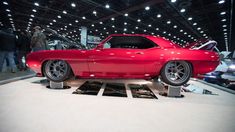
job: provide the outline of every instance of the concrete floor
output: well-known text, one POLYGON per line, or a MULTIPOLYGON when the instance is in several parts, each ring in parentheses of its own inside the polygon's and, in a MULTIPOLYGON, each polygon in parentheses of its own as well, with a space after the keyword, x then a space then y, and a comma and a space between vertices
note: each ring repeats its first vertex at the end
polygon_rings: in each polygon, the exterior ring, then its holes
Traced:
POLYGON ((169 98, 158 95, 159 100, 153 99, 142 99, 118 97, 110 97, 86 95, 81 95, 71 94, 80 84, 79 82, 75 83, 69 82, 75 86, 69 89, 61 90, 56 90, 45 88, 45 86, 39 83, 41 78, 33 78, 18 81, 3 85, 0 85, 0 132, 85 132, 154 132, 158 131, 163 132, 215 132, 235 132, 235 95, 219 90, 195 81, 190 81, 190 83, 196 86, 205 88, 220 95, 206 95, 190 93, 183 93, 184 97, 182 98, 169 98))

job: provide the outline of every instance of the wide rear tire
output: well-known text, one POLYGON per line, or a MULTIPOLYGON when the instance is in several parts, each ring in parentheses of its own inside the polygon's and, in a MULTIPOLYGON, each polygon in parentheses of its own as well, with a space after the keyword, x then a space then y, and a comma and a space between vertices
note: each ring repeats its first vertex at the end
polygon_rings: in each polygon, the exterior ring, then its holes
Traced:
POLYGON ((69 65, 66 61, 60 60, 51 60, 47 61, 44 65, 44 69, 43 67, 44 73, 44 75, 51 81, 58 82, 62 82, 68 79, 71 73, 71 69, 69 65))
POLYGON ((169 61, 163 68, 161 71, 161 77, 162 81, 170 85, 175 86, 180 86, 187 83, 188 82, 190 78, 192 73, 192 69, 189 63, 188 63, 184 61, 169 61))

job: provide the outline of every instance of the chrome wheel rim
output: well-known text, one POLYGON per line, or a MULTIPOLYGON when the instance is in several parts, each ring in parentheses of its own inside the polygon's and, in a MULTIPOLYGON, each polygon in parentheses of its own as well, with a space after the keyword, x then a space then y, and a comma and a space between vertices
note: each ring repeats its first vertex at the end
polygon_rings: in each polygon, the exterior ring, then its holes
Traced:
POLYGON ((55 80, 59 80, 65 76, 67 72, 68 68, 68 66, 65 61, 59 60, 53 60, 55 61, 51 61, 47 62, 45 69, 47 75, 50 79, 55 80))
POLYGON ((177 83, 181 83, 187 80, 190 75, 190 69, 189 65, 185 62, 181 61, 183 62, 179 61, 172 61, 168 63, 167 64, 165 69, 166 77, 167 79, 173 82, 177 83))

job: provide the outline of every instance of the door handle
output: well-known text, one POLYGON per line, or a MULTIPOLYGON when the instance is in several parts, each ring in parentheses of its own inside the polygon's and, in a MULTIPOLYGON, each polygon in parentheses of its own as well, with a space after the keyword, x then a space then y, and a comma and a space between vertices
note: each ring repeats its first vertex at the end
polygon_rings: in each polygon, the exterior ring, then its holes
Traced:
POLYGON ((136 54, 141 54, 141 55, 145 53, 141 52, 136 52, 136 54))

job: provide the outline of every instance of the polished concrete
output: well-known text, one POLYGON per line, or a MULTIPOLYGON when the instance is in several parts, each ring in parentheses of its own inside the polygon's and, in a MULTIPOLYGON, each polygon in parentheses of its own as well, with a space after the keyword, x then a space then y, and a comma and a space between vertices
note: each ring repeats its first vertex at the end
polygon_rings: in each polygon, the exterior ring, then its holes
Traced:
MULTIPOLYGON (((0 132, 85 132, 158 132, 156 131, 165 132, 235 132, 235 95, 216 89, 196 81, 190 81, 191 84, 198 87, 205 88, 219 95, 206 95, 191 93, 183 93, 184 97, 182 98, 171 98, 158 95, 158 99, 140 99, 124 97, 111 97, 73 94, 71 93, 86 80, 67 82, 74 87, 69 89, 59 90, 45 88, 45 85, 40 83, 41 78, 33 78, 22 80, 2 85, 0 85, 0 132)), ((131 82, 151 84, 151 82, 138 80, 129 80, 124 83, 131 82)))

